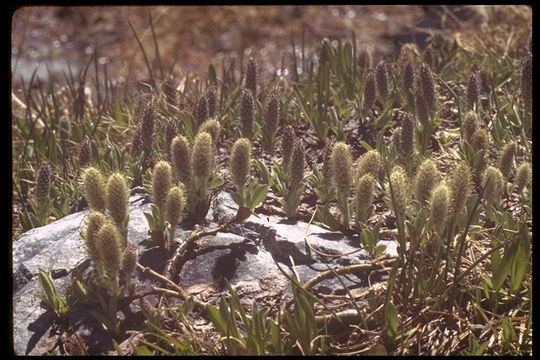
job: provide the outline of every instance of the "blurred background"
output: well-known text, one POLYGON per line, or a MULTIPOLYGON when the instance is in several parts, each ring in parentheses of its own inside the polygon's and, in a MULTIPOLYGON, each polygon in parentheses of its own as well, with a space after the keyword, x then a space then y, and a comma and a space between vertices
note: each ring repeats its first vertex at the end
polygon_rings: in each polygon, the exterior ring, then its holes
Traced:
POLYGON ((303 6, 284 6, 166 6, 142 7, 23 7, 13 15, 11 57, 13 84, 17 84, 21 79, 28 81, 36 68, 39 79, 62 78, 71 70, 75 75, 96 55, 97 63, 112 81, 144 80, 148 73, 144 56, 135 34, 146 52, 149 65, 180 77, 190 74, 202 75, 212 63, 218 70, 224 61, 236 60, 235 71, 241 71, 241 65, 247 57, 254 57, 260 65, 261 77, 272 77, 278 72, 287 77, 287 71, 282 71, 292 64, 292 41, 299 57, 303 46, 307 55, 323 38, 351 40, 353 31, 359 47, 368 47, 373 50, 376 58, 398 49, 402 42, 415 41, 423 47, 428 33, 448 33, 464 45, 473 48, 487 39, 487 31, 501 51, 512 51, 513 42, 526 41, 531 34, 532 12, 528 6, 303 6), (156 43, 160 54, 156 57, 156 43))

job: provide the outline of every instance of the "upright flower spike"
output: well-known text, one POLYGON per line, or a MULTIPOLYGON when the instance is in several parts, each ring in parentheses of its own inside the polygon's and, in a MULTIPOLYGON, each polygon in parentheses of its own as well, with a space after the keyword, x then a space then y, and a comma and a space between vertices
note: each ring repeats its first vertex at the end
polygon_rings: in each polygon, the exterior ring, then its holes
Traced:
POLYGON ((221 126, 219 122, 215 119, 212 118, 207 120, 204 123, 203 122, 199 128, 198 132, 206 132, 210 134, 212 138, 213 144, 217 144, 221 131, 221 126))
POLYGON ((416 198, 422 205, 427 204, 431 196, 432 191, 435 186, 440 180, 440 174, 436 166, 435 162, 431 159, 426 159, 420 166, 416 176, 415 182, 416 198))
POLYGON ((183 136, 179 135, 174 138, 171 145, 171 158, 175 174, 175 178, 181 182, 186 185, 191 181, 192 172, 191 163, 191 151, 189 143, 187 139, 183 136))
POLYGON ((388 97, 389 93, 388 84, 388 70, 385 62, 382 59, 377 65, 375 72, 376 76, 376 85, 377 91, 382 100, 384 100, 388 97))
POLYGON ((355 178, 359 178, 367 174, 371 174, 376 181, 379 177, 380 170, 382 165, 381 156, 378 150, 374 149, 368 151, 357 161, 355 178))
POLYGON ((102 175, 100 171, 92 167, 88 167, 83 174, 83 182, 84 186, 85 196, 90 208, 97 211, 105 212, 106 205, 105 194, 105 182, 102 175))
POLYGON ((291 163, 290 170, 288 174, 288 182, 290 188, 296 188, 300 186, 303 180, 304 176, 304 162, 305 164, 304 155, 304 147, 301 142, 297 142, 294 146, 292 155, 291 159, 291 163))
POLYGON ((472 137, 471 138, 471 144, 476 151, 486 151, 488 147, 489 143, 489 137, 487 131, 483 128, 478 128, 474 133, 472 137))
POLYGON ((279 120, 280 102, 278 96, 274 93, 270 93, 267 98, 264 106, 262 127, 263 129, 263 145, 265 145, 265 149, 270 153, 273 152, 274 140, 279 120))
POLYGON ((184 197, 182 189, 178 186, 174 186, 168 192, 165 204, 165 218, 173 228, 180 220, 184 207, 184 197))
POLYGON ((150 152, 154 141, 155 133, 155 120, 156 114, 154 102, 150 102, 145 106, 143 118, 141 125, 141 140, 142 150, 146 152, 150 152))
POLYGON ((520 88, 521 86, 521 97, 522 97, 526 112, 531 113, 532 111, 532 54, 528 53, 524 58, 522 62, 520 88))
POLYGON ((257 83, 258 77, 257 70, 257 66, 253 58, 249 58, 247 65, 244 81, 243 86, 244 84, 244 88, 250 89, 253 96, 254 97, 258 96, 257 95, 257 83))
POLYGON ((138 250, 136 245, 132 241, 128 241, 122 255, 122 261, 121 268, 124 272, 126 276, 130 276, 135 270, 137 265, 138 255, 138 250))
POLYGON ((402 134, 401 127, 396 127, 398 128, 395 128, 392 134, 392 142, 395 148, 398 152, 401 152, 401 138, 402 134))
POLYGON ((450 176, 449 186, 451 194, 451 202, 454 213, 462 212, 465 207, 466 201, 470 193, 471 189, 471 174, 470 167, 464 162, 462 162, 458 165, 457 165, 451 173, 450 176))
POLYGON ((407 97, 407 102, 409 107, 409 111, 413 111, 414 107, 414 99, 413 90, 410 85, 415 83, 415 75, 413 63, 410 59, 405 66, 403 70, 403 87, 405 90, 407 97))
POLYGON ((374 104, 376 99, 376 84, 375 77, 373 72, 369 72, 366 76, 363 94, 363 111, 366 112, 370 110, 374 104))
POLYGON ((142 128, 139 123, 137 127, 133 136, 130 148, 130 153, 132 157, 136 157, 139 156, 142 151, 142 137, 141 139, 142 128))
POLYGON ((373 201, 375 191, 376 181, 374 177, 369 173, 368 173, 359 178, 357 182, 355 194, 355 201, 357 214, 357 221, 362 222, 367 222, 367 210, 371 205, 373 201))
POLYGON ((288 169, 291 161, 294 142, 294 134, 292 129, 290 126, 286 126, 283 128, 282 143, 282 165, 283 169, 288 169))
POLYGON ((40 166, 36 176, 36 184, 35 193, 37 201, 40 205, 44 203, 48 200, 50 191, 51 183, 51 172, 50 165, 44 161, 40 166))
POLYGON ((486 202, 489 206, 494 204, 500 199, 505 181, 503 176, 501 172, 496 168, 492 166, 488 166, 484 173, 482 185, 484 191, 483 195, 486 202))
POLYGON ((488 97, 491 92, 491 77, 489 73, 485 70, 481 70, 478 75, 479 83, 479 89, 481 93, 482 94, 488 97))
POLYGON ((197 101, 194 116, 195 122, 194 126, 197 127, 201 125, 208 117, 208 111, 207 106, 206 99, 204 96, 200 96, 197 101))
POLYGON ((463 132, 464 140, 470 143, 472 142, 472 138, 474 134, 478 128, 478 120, 477 115, 472 111, 468 111, 470 112, 467 112, 463 121, 463 132))
POLYGON ((214 86, 209 86, 206 91, 205 96, 205 98, 207 106, 208 113, 208 117, 212 117, 215 115, 217 108, 216 110, 217 102, 216 87, 214 86))
POLYGON ((432 225, 434 230, 440 234, 441 234, 444 229, 446 222, 448 211, 450 196, 450 192, 448 187, 443 183, 439 183, 434 189, 431 195, 430 200, 430 216, 432 225))
POLYGON ((433 68, 435 64, 435 57, 432 44, 430 43, 425 49, 423 54, 423 58, 426 64, 431 68, 433 68))
POLYGON ((122 256, 122 247, 119 233, 117 227, 110 223, 107 223, 102 226, 97 235, 98 241, 98 253, 104 269, 115 286, 115 288, 118 284, 118 272, 121 266, 122 256))
POLYGON ((214 164, 212 139, 210 135, 206 132, 198 133, 195 138, 193 147, 192 158, 193 174, 199 178, 202 179, 208 180, 212 172, 213 164, 214 164))
POLYGON ((518 168, 516 174, 516 184, 518 192, 522 192, 525 187, 531 182, 532 170, 531 164, 527 162, 523 162, 518 168))
POLYGON ((477 74, 476 72, 471 72, 468 79, 467 90, 467 100, 470 108, 471 108, 475 107, 473 106, 478 103, 479 95, 478 83, 477 74))
POLYGON ((352 156, 349 147, 343 142, 336 142, 333 148, 331 157, 332 161, 332 172, 334 176, 334 183, 336 187, 339 194, 348 194, 351 188, 352 180, 352 156))
POLYGON ((390 190, 390 186, 388 186, 387 193, 388 198, 390 202, 395 213, 400 217, 401 221, 404 221, 410 195, 409 184, 409 180, 404 170, 401 166, 395 165, 390 175, 390 180, 393 192, 393 201, 392 198, 392 191, 390 190))
POLYGON ((87 216, 85 220, 85 224, 83 230, 83 237, 86 250, 90 259, 94 261, 96 264, 99 262, 98 243, 98 234, 103 225, 107 222, 107 218, 101 212, 95 211, 91 211, 87 216))
POLYGON ((127 216, 129 192, 124 176, 118 172, 110 176, 107 182, 106 189, 106 203, 111 216, 118 228, 123 234, 125 231, 125 220, 127 216))
POLYGON ((405 112, 401 112, 401 116, 402 122, 401 129, 400 150, 403 155, 408 158, 414 156, 415 150, 415 141, 414 143, 415 137, 414 138, 415 127, 414 120, 411 114, 405 112))
POLYGON ((512 173, 512 170, 516 148, 516 142, 511 142, 506 144, 501 151, 499 162, 499 168, 503 176, 507 179, 509 179, 512 173))
POLYGON ((328 185, 332 184, 333 178, 332 168, 331 153, 331 148, 329 142, 326 146, 322 171, 323 178, 326 184, 328 185))
POLYGON ((247 182, 251 167, 251 143, 248 139, 244 138, 240 138, 234 143, 231 154, 230 163, 230 168, 232 177, 232 181, 241 194, 243 192, 246 182, 247 182))
POLYGON ((436 107, 436 96, 435 85, 432 72, 430 68, 427 64, 424 63, 420 65, 419 77, 420 79, 420 88, 429 113, 435 112, 436 107))
POLYGON ((87 135, 84 140, 81 143, 79 147, 79 154, 78 152, 79 164, 82 169, 83 168, 90 164, 92 157, 92 151, 91 142, 87 135))
POLYGON ((163 209, 165 204, 166 198, 171 186, 172 182, 172 177, 171 166, 165 161, 159 161, 155 166, 153 171, 152 180, 152 201, 158 208, 163 209))
POLYGON ((253 135, 254 115, 255 111, 254 102, 253 96, 251 90, 247 89, 243 89, 241 94, 240 107, 240 122, 242 127, 242 131, 243 137, 250 139, 253 135))

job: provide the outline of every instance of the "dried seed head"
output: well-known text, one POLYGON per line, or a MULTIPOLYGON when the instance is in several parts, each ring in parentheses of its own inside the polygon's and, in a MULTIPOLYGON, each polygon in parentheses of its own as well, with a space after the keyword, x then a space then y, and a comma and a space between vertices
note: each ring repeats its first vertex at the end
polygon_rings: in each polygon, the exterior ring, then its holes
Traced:
POLYGON ((212 118, 215 114, 217 101, 216 88, 215 86, 209 86, 206 91, 205 95, 206 105, 207 103, 208 116, 212 118))
POLYGON ((471 172, 469 167, 466 162, 462 162, 456 166, 454 170, 450 176, 449 187, 451 191, 452 205, 454 212, 458 212, 463 210, 465 206, 465 202, 469 195, 471 190, 471 172))
POLYGON ((430 200, 430 215, 432 224, 434 229, 439 233, 443 231, 446 222, 448 211, 450 195, 449 188, 443 183, 439 183, 433 190, 430 200))
POLYGON ((376 74, 376 88, 379 95, 382 99, 386 99, 389 95, 388 82, 388 70, 385 62, 382 59, 377 65, 375 70, 376 74))
POLYGON ((418 46, 414 43, 405 43, 401 48, 399 53, 398 60, 398 67, 399 71, 404 71, 407 65, 416 63, 416 57, 419 52, 418 46))
POLYGON ((357 214, 358 219, 364 223, 367 219, 365 217, 367 208, 372 204, 374 196, 376 183, 375 179, 372 175, 368 173, 359 178, 357 182, 356 189, 355 199, 357 214))
POLYGON ((89 139, 87 135, 84 140, 81 143, 79 147, 79 155, 78 153, 80 167, 83 168, 90 164, 92 157, 92 148, 90 139, 89 139))
POLYGON ((173 138, 176 136, 177 132, 177 128, 175 122, 172 120, 166 121, 164 139, 165 145, 164 143, 165 148, 164 151, 169 157, 170 155, 170 149, 173 138))
POLYGON ((332 152, 331 158, 332 162, 332 172, 334 176, 334 183, 337 188, 338 194, 348 194, 351 188, 352 180, 352 156, 348 145, 343 142, 336 142, 333 147, 332 152))
POLYGON ((137 266, 138 254, 138 250, 136 245, 132 241, 128 241, 123 253, 122 258, 122 264, 121 268, 126 275, 131 275, 135 270, 137 266))
POLYGON ((251 139, 253 131, 254 117, 255 110, 254 105, 254 101, 253 96, 251 90, 247 89, 243 89, 241 94, 240 113, 240 120, 242 127, 242 133, 245 138, 251 139))
POLYGON ((211 135, 213 144, 217 144, 220 135, 221 129, 220 123, 215 119, 212 118, 207 120, 203 123, 201 125, 199 128, 198 133, 205 132, 209 133, 211 135))
POLYGON ((436 107, 436 96, 435 85, 431 69, 427 64, 421 64, 419 73, 420 83, 420 87, 422 94, 424 100, 429 113, 434 112, 436 107))
POLYGON ((471 111, 469 111, 465 116, 463 123, 463 132, 464 140, 470 143, 474 134, 478 128, 478 118, 475 112, 471 111))
POLYGON ((503 176, 507 179, 511 177, 512 170, 516 148, 516 142, 510 142, 505 144, 500 154, 499 163, 499 168, 503 176))
POLYGON ((238 189, 243 189, 248 178, 250 172, 251 166, 251 150, 252 144, 248 139, 244 138, 239 138, 234 144, 232 150, 230 161, 230 169, 232 177, 233 182, 238 189))
POLYGON ((184 198, 182 189, 177 186, 173 186, 169 191, 167 195, 165 207, 165 216, 167 220, 171 226, 175 227, 181 217, 184 207, 184 198))
POLYGON ((175 178, 185 184, 188 184, 190 180, 192 175, 191 162, 191 152, 188 140, 183 136, 179 135, 174 138, 171 145, 171 159, 175 174, 175 178))
POLYGON ((93 167, 88 167, 83 174, 83 182, 84 186, 85 196, 90 208, 97 211, 105 212, 106 203, 105 196, 105 182, 101 173, 99 170, 93 167))
POLYGON ((415 126, 413 116, 409 113, 405 112, 401 112, 401 128, 400 151, 405 157, 409 157, 414 156, 415 148, 415 139, 414 135, 415 131, 415 126))
POLYGON ((468 79, 467 90, 467 97, 468 103, 471 108, 473 108, 475 104, 478 104, 479 96, 478 81, 476 72, 471 72, 468 79))
POLYGON ((290 126, 286 126, 283 128, 282 143, 282 155, 283 157, 282 166, 284 169, 288 169, 290 164, 293 150, 294 140, 294 134, 292 129, 290 126))
POLYGON ((496 168, 492 166, 488 166, 484 173, 482 185, 484 189, 484 198, 488 205, 492 205, 496 203, 500 199, 505 182, 504 178, 501 172, 496 168))
POLYGON ((197 127, 201 125, 208 117, 208 110, 205 96, 200 96, 197 101, 195 111, 194 118, 195 122, 194 127, 197 127))
POLYGON ((147 152, 151 151, 154 139, 155 133, 154 135, 155 118, 156 116, 155 105, 152 100, 151 102, 147 103, 144 110, 144 114, 143 119, 141 125, 141 140, 142 150, 147 152))
POLYGON ((206 132, 198 133, 195 138, 193 147, 192 158, 193 174, 197 177, 203 179, 207 179, 211 176, 212 170, 214 164, 212 139, 210 135, 206 132))
POLYGON ((440 180, 440 174, 436 166, 435 162, 431 159, 426 159, 420 166, 417 173, 415 181, 416 198, 422 205, 426 204, 430 198, 432 191, 435 186, 440 180))
POLYGON ((488 147, 489 143, 489 137, 487 131, 483 128, 478 128, 473 134, 471 138, 471 144, 475 150, 479 152, 482 151, 486 151, 488 147))
POLYGON ((122 229, 124 225, 124 221, 127 215, 128 206, 129 192, 124 176, 120 173, 116 173, 111 175, 108 179, 106 187, 106 204, 112 218, 119 229, 122 229))
POLYGON ((518 167, 516 175, 516 184, 518 191, 519 192, 523 191, 524 188, 531 182, 532 170, 531 164, 527 162, 524 162, 518 167))
POLYGON ((85 224, 83 230, 83 237, 86 250, 90 259, 94 261, 95 263, 99 262, 98 245, 98 233, 102 226, 107 222, 107 218, 101 212, 95 211, 91 211, 87 216, 85 220, 85 224))
POLYGON ((393 202, 392 197, 390 186, 388 186, 387 193, 391 206, 396 214, 399 216, 402 221, 404 221, 404 219, 409 200, 410 194, 409 183, 409 179, 404 170, 401 166, 395 166, 392 170, 390 176, 390 180, 393 192, 393 202))
POLYGON ((257 66, 253 58, 249 58, 247 65, 246 72, 244 80, 243 87, 248 89, 251 90, 253 97, 256 97, 257 93, 257 76, 258 78, 257 70, 257 66))
POLYGON ((273 144, 273 140, 276 132, 279 120, 280 104, 279 98, 276 94, 272 92, 268 96, 265 103, 263 114, 263 125, 262 123, 263 131, 264 136, 269 138, 269 144, 273 144))
POLYGON ((122 247, 120 234, 116 226, 111 223, 105 223, 98 232, 97 239, 97 246, 100 260, 105 270, 112 279, 116 279, 121 265, 122 257, 122 247))
POLYGON ((159 161, 155 166, 153 170, 152 179, 152 200, 155 205, 159 208, 163 208, 165 204, 166 198, 169 191, 171 187, 172 181, 172 177, 171 166, 165 161, 159 161))
POLYGON ((532 54, 528 53, 522 61, 521 76, 521 94, 524 103, 525 109, 528 113, 532 113, 532 54))
POLYGON ((356 161, 355 172, 355 177, 358 178, 362 177, 367 174, 371 174, 374 180, 379 178, 380 170, 382 166, 381 156, 378 150, 373 149, 366 152, 360 159, 356 161))
POLYGON ((36 184, 35 193, 38 204, 42 204, 48 200, 50 191, 51 183, 51 177, 52 177, 50 165, 44 161, 40 166, 37 173, 36 178, 36 184))
POLYGON ((364 111, 369 111, 375 103, 376 97, 376 84, 375 77, 373 72, 369 72, 366 77, 365 82, 363 96, 363 107, 364 111))
POLYGON ((304 176, 304 145, 300 142, 296 142, 294 145, 292 155, 289 174, 288 175, 288 182, 290 188, 296 188, 302 183, 304 176))

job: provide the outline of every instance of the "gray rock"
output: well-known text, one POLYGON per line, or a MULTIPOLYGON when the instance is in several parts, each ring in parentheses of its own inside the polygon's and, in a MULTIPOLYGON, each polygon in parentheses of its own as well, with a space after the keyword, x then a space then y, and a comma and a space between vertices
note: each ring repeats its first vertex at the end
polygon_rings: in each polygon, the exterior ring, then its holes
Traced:
MULTIPOLYGON (((186 254, 186 260, 178 271, 178 283, 189 292, 205 301, 215 302, 219 296, 227 291, 225 280, 231 281, 244 303, 249 304, 255 299, 263 301, 271 297, 280 299, 291 297, 291 284, 280 269, 290 276, 294 269, 302 283, 331 267, 361 263, 367 259, 366 253, 357 246, 358 238, 349 239, 339 233, 334 233, 315 225, 302 222, 290 222, 276 216, 265 216, 254 214, 241 223, 230 226, 228 232, 202 238, 197 241, 197 246, 186 254), (322 256, 314 252, 309 257, 306 251, 304 237, 307 232, 310 244, 319 251, 332 254, 348 254, 338 258, 322 256)), ((65 269, 64 275, 76 268, 88 267, 88 262, 82 262, 87 257, 80 236, 80 229, 87 211, 73 214, 45 226, 34 229, 22 235, 13 245, 14 292, 13 296, 14 342, 16 354, 40 354, 46 351, 54 316, 34 295, 41 290, 37 282, 37 273, 39 268, 50 270, 65 269)), ((139 263, 162 273, 169 255, 162 249, 157 247, 147 247, 141 242, 148 236, 148 224, 142 212, 149 212, 150 207, 140 195, 130 198, 129 240, 139 245, 139 263)), ((85 309, 78 307, 70 313, 70 323, 92 348, 91 353, 98 353, 110 345, 110 337, 87 313, 85 309)), ((228 193, 221 193, 214 201, 207 217, 209 229, 236 215, 237 206, 228 193)), ((314 291, 339 294, 344 291, 339 279, 328 279, 315 287, 314 291)), ((351 275, 341 277, 348 287, 366 287, 366 279, 351 275)), ((129 315, 138 319, 130 321, 130 329, 142 328, 143 320, 139 307, 130 305, 129 309, 139 309, 129 315)), ((63 276, 53 281, 62 294, 70 282, 71 276, 63 276)), ((139 284, 144 287, 156 281, 137 272, 139 284)), ((190 231, 179 226, 177 233, 179 239, 187 237, 190 231)), ((396 253, 394 246, 389 248, 389 252, 396 253)))

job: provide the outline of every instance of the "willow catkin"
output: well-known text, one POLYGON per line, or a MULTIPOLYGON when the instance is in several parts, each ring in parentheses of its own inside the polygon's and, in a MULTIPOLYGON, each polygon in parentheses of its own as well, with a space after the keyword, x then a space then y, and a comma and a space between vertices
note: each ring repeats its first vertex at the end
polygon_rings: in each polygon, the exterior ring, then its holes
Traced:
POLYGON ((171 145, 171 159, 174 171, 175 178, 181 182, 186 185, 190 182, 192 174, 191 161, 191 151, 190 147, 189 142, 184 136, 180 135, 174 138, 171 145))
POLYGON ((475 104, 478 104, 479 94, 478 84, 477 73, 475 72, 471 72, 468 79, 467 90, 467 100, 470 108, 473 108, 475 104))
POLYGON ((51 183, 51 169, 49 163, 43 162, 40 166, 37 172, 36 179, 36 186, 35 191, 36 199, 39 205, 43 204, 48 200, 50 191, 51 183))
POLYGON ((122 248, 120 235, 116 226, 110 223, 107 223, 102 226, 97 235, 97 248, 99 256, 105 270, 113 280, 117 279, 118 272, 121 266, 122 256, 122 248))
POLYGON ((405 157, 409 158, 413 156, 415 151, 415 135, 414 137, 415 130, 414 117, 409 113, 401 112, 401 131, 400 148, 401 152, 405 157))
POLYGON ((430 199, 430 204, 429 208, 431 221, 433 226, 434 230, 440 233, 443 231, 446 222, 448 211, 450 195, 449 188, 443 183, 439 183, 433 190, 430 199))
POLYGON ((208 113, 208 117, 212 117, 215 115, 217 108, 216 110, 217 104, 217 96, 216 91, 217 91, 215 86, 209 86, 206 91, 205 96, 205 98, 207 106, 208 113))
POLYGON ((128 212, 129 191, 124 176, 119 173, 113 173, 108 179, 106 186, 106 201, 107 207, 112 218, 119 229, 123 228, 125 219, 128 212))
POLYGON ((122 255, 122 261, 121 268, 126 275, 131 275, 135 270, 137 265, 138 255, 138 250, 136 245, 132 241, 128 241, 122 255))
POLYGON ((263 136, 268 140, 266 140, 268 151, 273 151, 273 147, 274 139, 276 132, 279 120, 280 104, 278 96, 274 93, 270 93, 267 98, 265 104, 263 112, 263 120, 262 124, 263 132, 263 136))
POLYGON ((196 104, 195 111, 194 115, 195 125, 196 128, 200 126, 208 117, 208 112, 206 100, 205 96, 199 96, 199 97, 196 104))
POLYGON ((378 150, 372 149, 363 154, 361 158, 357 162, 355 169, 355 177, 359 178, 367 174, 371 174, 374 179, 378 179, 380 171, 382 164, 381 156, 378 150))
POLYGON ((374 198, 376 182, 375 178, 369 173, 364 175, 358 179, 355 191, 355 206, 357 213, 357 217, 359 221, 364 222, 366 221, 367 210, 372 203, 374 198))
POLYGON ((454 169, 451 173, 450 176, 449 186, 451 194, 451 200, 452 208, 455 213, 462 211, 465 207, 466 200, 470 194, 471 188, 471 171, 469 166, 464 162, 460 162, 454 169))
POLYGON ((257 81, 258 76, 257 65, 254 60, 253 58, 249 58, 246 69, 243 86, 251 91, 253 97, 257 97, 257 81))
POLYGON ((219 138, 221 131, 221 126, 219 122, 215 119, 214 118, 210 118, 201 124, 198 130, 198 133, 202 132, 206 132, 210 134, 211 135, 213 144, 216 145, 219 139, 219 138))
POLYGON ((398 215, 401 219, 403 221, 406 214, 406 210, 408 205, 410 195, 409 182, 408 176, 406 174, 404 169, 400 166, 395 166, 392 170, 390 176, 390 180, 392 189, 390 189, 390 183, 387 190, 387 195, 392 205, 392 207, 396 215, 398 215))
POLYGON ((523 162, 517 169, 516 176, 516 180, 515 180, 518 191, 519 192, 523 191, 524 188, 531 182, 532 170, 531 164, 528 162, 523 162))
POLYGON ((472 111, 468 111, 470 112, 467 112, 463 121, 463 134, 464 140, 470 143, 474 134, 478 128, 478 119, 476 113, 472 111))
POLYGON ((369 72, 366 77, 365 82, 363 94, 363 111, 369 111, 375 103, 376 97, 376 84, 375 77, 373 72, 369 72))
POLYGON ((344 195, 348 194, 351 188, 352 180, 352 156, 348 145, 343 142, 336 142, 333 147, 332 152, 331 158, 332 162, 332 171, 334 178, 334 183, 337 189, 338 193, 344 195))
POLYGON ((305 161, 304 156, 304 146, 300 141, 294 144, 288 176, 288 184, 290 188, 296 188, 300 186, 303 180, 304 176, 304 165, 305 161))
POLYGON ((89 139, 87 135, 84 140, 81 143, 79 147, 78 160, 79 158, 79 165, 82 169, 83 168, 89 165, 91 161, 92 157, 92 148, 90 139, 89 139))
POLYGON ((165 204, 166 198, 169 191, 171 187, 172 181, 172 177, 171 166, 165 161, 160 161, 155 165, 152 176, 152 200, 155 205, 159 208, 163 208, 165 204))
POLYGON ((503 176, 499 169, 498 169, 493 166, 488 166, 485 171, 483 177, 482 185, 484 198, 488 205, 494 205, 500 198, 502 194, 503 188, 505 181, 503 176))
POLYGON ((239 190, 243 190, 248 178, 251 168, 251 150, 252 146, 250 141, 245 138, 239 138, 233 145, 230 161, 230 168, 232 180, 235 185, 239 190))
POLYGON ((388 97, 389 93, 388 84, 388 70, 385 62, 382 59, 377 65, 375 70, 376 78, 376 88, 379 95, 382 100, 384 100, 388 97))
POLYGON ((191 161, 193 169, 193 174, 197 177, 201 179, 209 180, 211 175, 214 162, 213 153, 213 145, 211 136, 205 132, 201 132, 195 137, 192 154, 191 153, 192 159, 191 161))
POLYGON ((426 64, 421 64, 419 71, 420 87, 422 94, 424 100, 429 113, 435 112, 436 107, 436 96, 435 84, 430 66, 426 64))
POLYGON ((175 227, 181 217, 184 207, 184 197, 182 189, 177 186, 173 186, 169 191, 165 203, 165 218, 171 226, 175 227))
POLYGON ((511 175, 514 159, 516 148, 516 142, 510 142, 505 144, 500 154, 499 161, 499 168, 503 176, 507 179, 509 179, 511 175))
POLYGON ((144 111, 143 119, 141 125, 141 134, 140 132, 142 150, 146 152, 150 152, 152 148, 154 142, 155 132, 154 128, 155 126, 155 118, 156 116, 155 105, 153 101, 146 104, 144 111))
POLYGON ((247 88, 242 90, 240 102, 240 122, 242 127, 242 131, 243 137, 250 139, 253 135, 254 117, 255 111, 253 93, 247 88))
POLYGON ((106 205, 105 194, 105 182, 102 175, 100 171, 92 167, 87 167, 83 174, 83 181, 85 196, 90 208, 97 211, 105 212, 106 205))
POLYGON ((431 196, 432 191, 435 186, 440 180, 440 174, 436 166, 435 162, 431 159, 426 159, 420 166, 417 173, 415 181, 416 198, 422 205, 427 204, 431 196))
POLYGON ((98 244, 98 239, 97 235, 102 226, 107 222, 107 218, 101 212, 95 211, 91 211, 87 216, 85 220, 85 224, 83 228, 82 238, 84 239, 85 248, 90 259, 96 263, 99 261, 98 244))

